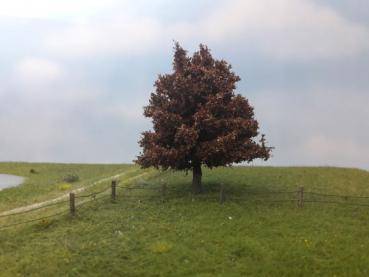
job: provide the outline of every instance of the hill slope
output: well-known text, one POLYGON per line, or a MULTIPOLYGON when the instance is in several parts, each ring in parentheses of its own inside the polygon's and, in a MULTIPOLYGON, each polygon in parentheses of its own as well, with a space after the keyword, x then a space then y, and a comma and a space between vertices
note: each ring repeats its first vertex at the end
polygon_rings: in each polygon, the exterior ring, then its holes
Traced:
POLYGON ((345 198, 304 194, 307 200, 343 202, 339 204, 316 202, 306 202, 303 208, 298 208, 295 201, 282 201, 296 198, 296 191, 299 186, 304 186, 306 192, 313 191, 318 193, 360 196, 369 195, 369 173, 363 170, 332 168, 282 168, 237 167, 204 170, 204 181, 207 192, 204 196, 192 197, 189 191, 190 176, 182 173, 156 173, 150 178, 137 178, 127 182, 121 182, 120 186, 137 185, 158 189, 117 190, 118 197, 115 203, 110 202, 109 196, 88 203, 77 208, 76 218, 66 215, 8 229, 0 230, 0 275, 5 276, 20 274, 48 276, 54 275, 131 276, 234 276, 257 275, 273 276, 288 275, 308 276, 312 274, 361 276, 369 274, 369 206, 351 206, 344 203, 369 204, 369 198, 345 198), (219 202, 219 185, 224 183, 226 200, 222 206, 219 202), (160 189, 162 184, 166 184, 167 190, 164 203, 160 189))

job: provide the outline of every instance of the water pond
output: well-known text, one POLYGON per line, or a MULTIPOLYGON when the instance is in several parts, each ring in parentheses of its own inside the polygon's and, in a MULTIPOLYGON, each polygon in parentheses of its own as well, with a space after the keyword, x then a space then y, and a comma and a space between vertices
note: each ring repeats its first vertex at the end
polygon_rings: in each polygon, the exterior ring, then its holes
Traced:
POLYGON ((0 174, 0 190, 11 187, 17 186, 23 183, 24 179, 23 177, 12 175, 4 174, 0 174))

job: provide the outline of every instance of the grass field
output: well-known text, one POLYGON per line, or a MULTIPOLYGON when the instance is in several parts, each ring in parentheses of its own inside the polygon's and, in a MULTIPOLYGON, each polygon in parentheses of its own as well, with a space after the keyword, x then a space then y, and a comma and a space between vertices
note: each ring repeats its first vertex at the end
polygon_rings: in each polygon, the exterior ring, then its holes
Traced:
POLYGON ((7 173, 26 177, 24 184, 19 187, 12 189, 7 189, 0 192, 0 211, 6 210, 11 208, 36 202, 59 196, 66 193, 68 190, 78 188, 103 178, 138 168, 132 165, 104 165, 82 164, 58 164, 36 163, 0 163, 0 173, 7 173), (63 177, 72 173, 77 174, 81 179, 77 182, 72 183, 65 187, 66 182, 63 181, 63 177), (36 173, 30 173, 32 168, 36 173))
MULTIPOLYGON (((7 276, 103 276, 302 276, 367 276, 369 272, 369 207, 307 202, 303 208, 297 208, 296 202, 271 202, 277 200, 296 198, 294 194, 266 193, 273 191, 293 191, 303 185, 305 190, 328 194, 353 195, 360 196, 369 195, 369 173, 363 170, 334 168, 307 168, 239 167, 204 170, 205 195, 193 197, 188 189, 192 176, 174 172, 160 173, 147 170, 145 175, 138 169, 118 165, 106 166, 105 170, 98 170, 98 166, 87 169, 82 164, 73 167, 82 176, 81 181, 94 172, 101 172, 93 178, 124 170, 131 172, 122 178, 121 186, 140 184, 159 189, 163 183, 167 185, 168 193, 163 203, 160 191, 146 189, 126 191, 118 188, 118 197, 115 203, 111 202, 108 196, 78 207, 75 218, 65 215, 38 222, 0 230, 0 276, 7 276), (222 182, 226 188, 226 201, 223 205, 219 204, 219 187, 222 182)), ((59 180, 58 165, 41 165, 45 167, 42 187, 54 186, 59 180)), ((35 178, 42 177, 27 175, 29 179, 24 186, 3 191, 9 198, 28 193, 28 185, 37 189, 35 178)), ((41 188, 24 202, 28 203, 55 194, 45 188, 41 188)), ((28 169, 22 164, 10 164, 6 173, 25 175, 28 169)), ((337 201, 369 204, 369 199, 332 199, 337 201)), ((55 207, 48 211, 37 211, 36 218, 68 207, 55 207)), ((9 206, 13 207, 23 202, 20 198, 14 204, 8 199, 9 206)), ((4 173, 5 165, 0 165, 0 172, 4 173)), ((0 224, 7 224, 9 220, 3 219, 0 224)), ((7 204, 1 203, 3 211, 7 204)), ((109 186, 108 182, 99 186, 109 186)))

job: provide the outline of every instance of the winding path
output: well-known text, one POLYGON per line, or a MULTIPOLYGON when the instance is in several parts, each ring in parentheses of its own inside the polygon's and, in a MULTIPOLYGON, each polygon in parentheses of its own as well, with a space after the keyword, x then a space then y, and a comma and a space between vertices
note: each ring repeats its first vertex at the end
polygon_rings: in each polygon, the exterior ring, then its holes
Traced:
MULTIPOLYGON (((106 177, 94 182, 91 184, 71 191, 59 197, 41 202, 36 203, 20 207, 10 210, 1 212, 0 215, 1 216, 7 215, 20 212, 28 211, 33 209, 38 208, 51 204, 55 203, 59 201, 64 200, 68 198, 70 192, 77 193, 81 192, 85 190, 103 182, 119 178, 125 175, 130 172, 132 171, 130 170, 112 176, 106 177)), ((125 179, 125 181, 130 180, 134 180, 132 179, 143 177, 143 176, 148 174, 148 172, 144 172, 144 173, 125 179)))

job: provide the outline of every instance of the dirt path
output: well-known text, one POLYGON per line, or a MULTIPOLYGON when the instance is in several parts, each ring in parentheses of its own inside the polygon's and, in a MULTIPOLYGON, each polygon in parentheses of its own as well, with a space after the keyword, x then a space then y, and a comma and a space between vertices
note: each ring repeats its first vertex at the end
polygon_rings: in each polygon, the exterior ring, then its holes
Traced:
MULTIPOLYGON (((0 213, 0 216, 21 212, 27 211, 44 206, 55 203, 62 200, 66 200, 69 196, 70 191, 68 193, 56 198, 24 206, 16 208, 11 210, 5 211, 0 213)), ((132 171, 127 171, 115 175, 113 176, 106 177, 94 182, 90 185, 79 188, 72 191, 70 192, 78 193, 83 191, 94 186, 103 182, 115 179, 117 179, 132 171)), ((135 176, 131 177, 124 180, 125 181, 132 180, 134 179, 144 177, 142 176, 149 174, 146 172, 135 176)))

